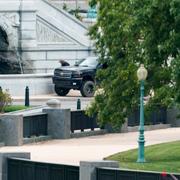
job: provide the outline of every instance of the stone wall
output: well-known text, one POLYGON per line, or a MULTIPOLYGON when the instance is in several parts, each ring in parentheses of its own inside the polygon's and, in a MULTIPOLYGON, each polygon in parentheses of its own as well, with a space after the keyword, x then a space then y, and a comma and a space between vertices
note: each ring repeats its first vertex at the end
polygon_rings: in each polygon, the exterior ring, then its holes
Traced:
POLYGON ((31 51, 28 51, 24 50, 22 54, 23 59, 26 59, 26 61, 30 62, 28 63, 33 65, 26 67, 25 72, 28 73, 32 73, 30 72, 37 73, 51 73, 53 72, 55 68, 60 67, 60 65, 59 60, 64 59, 62 60, 68 61, 70 65, 74 65, 76 61, 83 59, 88 56, 92 55, 92 53, 87 51, 87 49, 85 48, 71 48, 69 49, 52 49, 54 50, 47 49, 31 51))
POLYGON ((4 91, 6 88, 9 92, 11 96, 24 96, 26 86, 28 86, 30 91, 30 95, 37 95, 50 94, 54 93, 54 86, 52 82, 52 75, 50 74, 26 74, 22 75, 0 75, 0 85, 4 91))

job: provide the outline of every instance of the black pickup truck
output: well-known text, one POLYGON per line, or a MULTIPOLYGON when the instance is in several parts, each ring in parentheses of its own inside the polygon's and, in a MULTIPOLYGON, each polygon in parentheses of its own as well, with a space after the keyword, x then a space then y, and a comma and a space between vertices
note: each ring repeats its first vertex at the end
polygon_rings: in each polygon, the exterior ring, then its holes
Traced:
POLYGON ((99 64, 98 63, 98 58, 96 57, 89 57, 73 66, 63 66, 54 70, 53 81, 53 82, 55 85, 55 91, 58 95, 63 96, 65 96, 70 90, 71 89, 80 90, 82 96, 87 97, 92 97, 94 94, 95 78, 95 74, 99 64))

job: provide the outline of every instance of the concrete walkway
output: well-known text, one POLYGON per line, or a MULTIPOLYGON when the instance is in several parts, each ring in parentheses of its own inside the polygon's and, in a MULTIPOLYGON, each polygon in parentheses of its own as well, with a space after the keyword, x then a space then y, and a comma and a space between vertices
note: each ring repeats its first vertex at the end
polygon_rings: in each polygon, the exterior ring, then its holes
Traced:
MULTIPOLYGON (((85 109, 90 103, 94 98, 92 96, 91 98, 87 97, 82 97, 79 91, 75 90, 71 90, 68 94, 67 96, 59 96, 55 94, 42 95, 30 96, 30 105, 33 106, 42 106, 46 105, 47 101, 51 99, 58 99, 60 101, 62 109, 63 108, 69 108, 75 110, 77 106, 77 100, 80 99, 81 101, 81 105, 82 109, 85 109)), ((13 104, 16 105, 24 105, 24 96, 14 96, 12 97, 13 101, 13 104)))
MULTIPOLYGON (((137 144, 138 132, 133 132, 131 133, 115 134, 111 134, 96 136, 89 137, 76 139, 60 140, 54 140, 46 142, 35 144, 26 145, 19 147, 4 147, 0 148, 0 152, 31 152, 32 160, 44 162, 48 162, 64 164, 69 164, 78 165, 81 160, 102 160, 103 158, 115 153, 125 151, 130 149, 137 148, 137 144)), ((145 132, 146 145, 149 145, 180 140, 180 128, 171 128, 167 129, 150 131, 145 132)))
MULTIPOLYGON (((65 101, 66 101, 70 100, 68 99, 75 100, 79 98, 85 99, 87 100, 91 100, 92 98, 85 97, 87 98, 82 97, 81 93, 79 92, 81 91, 75 90, 70 90, 68 94, 65 96, 58 96, 55 92, 54 94, 38 95, 33 95, 35 96, 30 95, 30 99, 34 101, 41 101, 48 100, 52 98, 56 98, 61 100, 61 99, 65 101)), ((11 98, 15 101, 24 101, 25 96, 24 95, 22 96, 14 96, 11 98)))

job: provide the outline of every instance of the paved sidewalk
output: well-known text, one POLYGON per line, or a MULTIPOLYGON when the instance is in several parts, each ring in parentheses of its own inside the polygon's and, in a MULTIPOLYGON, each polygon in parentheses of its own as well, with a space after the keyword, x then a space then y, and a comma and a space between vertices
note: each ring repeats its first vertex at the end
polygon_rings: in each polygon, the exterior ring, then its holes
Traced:
MULTIPOLYGON (((80 98, 85 100, 89 100, 93 98, 91 98, 85 97, 87 98, 82 97, 82 94, 81 96, 80 91, 76 90, 70 90, 70 92, 65 96, 58 96, 58 95, 54 93, 54 94, 39 95, 35 95, 31 96, 30 94, 30 99, 36 101, 41 101, 48 100, 54 98, 58 99, 67 100, 71 99, 71 100, 80 98)), ((24 95, 22 96, 14 96, 11 98, 15 101, 24 101, 25 97, 24 95)))
MULTIPOLYGON (((83 138, 64 140, 54 140, 40 143, 36 144, 26 145, 19 147, 6 147, 0 148, 0 152, 31 152, 32 160, 44 162, 48 162, 64 164, 71 164, 78 165, 81 160, 102 160, 103 158, 115 153, 125 151, 130 149, 137 148, 137 144, 138 134, 136 131, 131 133, 115 134, 110 134, 83 138)), ((145 132, 146 145, 149 145, 180 140, 180 128, 168 128, 170 129, 165 129, 150 131, 145 132)))
MULTIPOLYGON (((30 105, 33 106, 46 105, 46 102, 51 99, 58 99, 60 101, 62 109, 63 108, 77 109, 76 108, 77 104, 77 100, 80 99, 81 101, 81 105, 82 109, 86 108, 94 98, 92 96, 91 98, 87 97, 82 97, 79 91, 75 90, 71 90, 68 94, 67 96, 59 96, 55 94, 42 95, 30 96, 30 105)), ((12 97, 13 101, 13 104, 16 105, 24 105, 24 96, 14 96, 12 97)))

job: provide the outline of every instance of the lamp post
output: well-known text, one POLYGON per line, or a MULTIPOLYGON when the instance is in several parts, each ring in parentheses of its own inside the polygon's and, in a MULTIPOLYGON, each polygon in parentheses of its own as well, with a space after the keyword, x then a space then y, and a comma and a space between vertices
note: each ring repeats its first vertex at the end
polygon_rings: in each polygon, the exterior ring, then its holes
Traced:
POLYGON ((143 163, 145 162, 144 151, 144 146, 145 142, 144 135, 144 81, 146 80, 147 76, 148 73, 143 64, 141 64, 139 70, 138 68, 137 75, 138 79, 140 82, 140 90, 141 94, 140 99, 140 118, 139 135, 138 142, 139 146, 138 151, 138 157, 137 162, 139 163, 143 163))
POLYGON ((91 6, 87 13, 87 18, 94 19, 97 17, 97 13, 96 6, 93 6, 92 8, 91 6))

